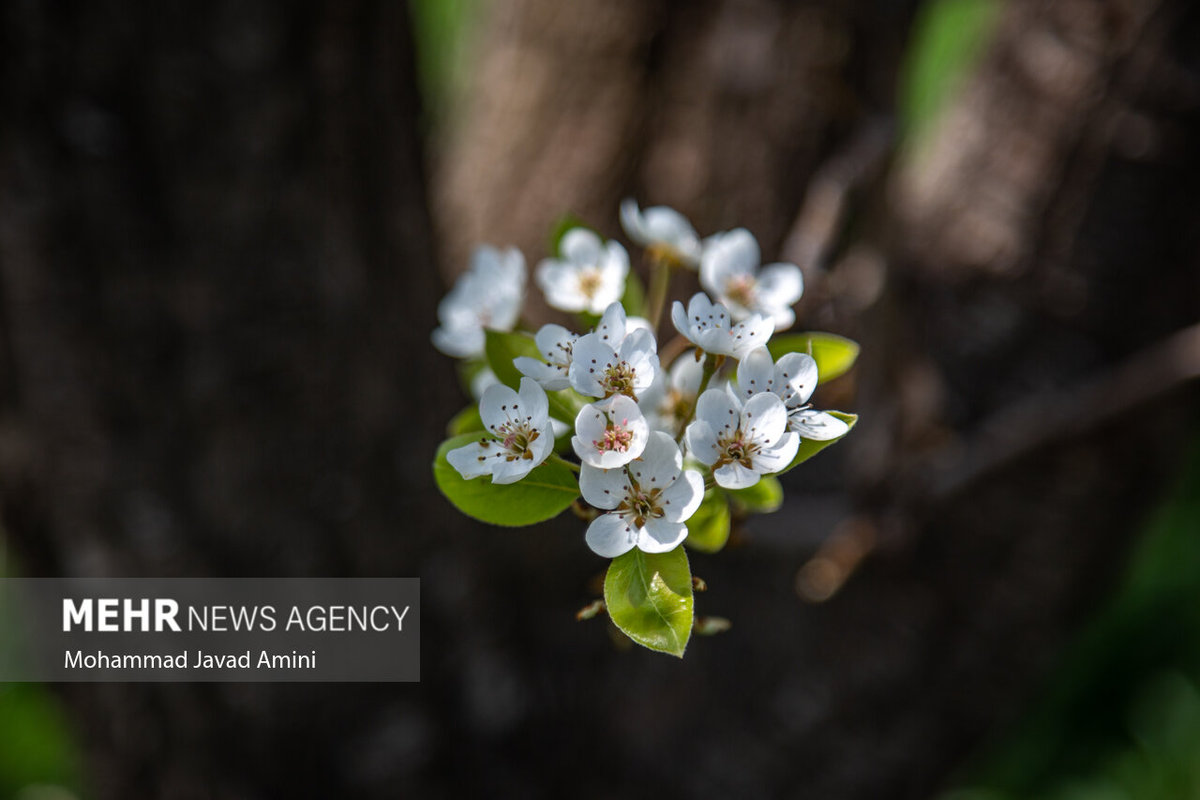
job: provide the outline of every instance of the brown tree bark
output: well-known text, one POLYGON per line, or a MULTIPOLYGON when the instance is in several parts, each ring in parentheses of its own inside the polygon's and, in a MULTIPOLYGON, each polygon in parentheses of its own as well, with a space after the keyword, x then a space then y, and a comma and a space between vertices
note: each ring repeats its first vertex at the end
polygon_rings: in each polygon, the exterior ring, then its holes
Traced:
MULTIPOLYGON (((413 575, 429 542, 454 528, 435 503, 428 465, 445 407, 456 401, 450 368, 427 344, 440 287, 432 262, 408 18, 402 4, 365 2, 5 4, 0 32, 0 336, 0 470, 6 543, 31 575, 413 575)), ((407 768, 375 743, 405 715, 360 686, 112 685, 63 687, 88 765, 89 797, 391 796, 377 785, 407 768)))

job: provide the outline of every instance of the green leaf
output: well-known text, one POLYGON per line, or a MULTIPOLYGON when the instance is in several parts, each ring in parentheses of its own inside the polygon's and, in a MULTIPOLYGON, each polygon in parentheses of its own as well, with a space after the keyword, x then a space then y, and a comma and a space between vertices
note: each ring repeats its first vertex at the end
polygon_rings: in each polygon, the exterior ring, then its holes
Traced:
POLYGON ((542 360, 533 337, 522 333, 509 333, 491 330, 485 330, 485 352, 489 366, 502 383, 514 389, 519 389, 520 380, 523 376, 513 363, 515 357, 526 356, 542 360))
POLYGON ((645 553, 636 548, 612 561, 605 578, 604 595, 609 615, 618 628, 634 641, 652 650, 682 657, 692 632, 694 611, 691 573, 684 548, 680 546, 667 553, 659 554, 645 553))
POLYGON ((731 490, 729 493, 739 508, 746 512, 763 514, 776 512, 781 506, 784 498, 783 488, 778 479, 772 475, 763 475, 755 485, 741 489, 731 490))
POLYGON ((495 525, 510 526, 524 526, 550 519, 569 507, 579 494, 577 481, 573 473, 560 463, 548 462, 538 466, 520 481, 512 484, 493 484, 487 476, 466 481, 447 460, 446 455, 449 451, 468 444, 480 438, 478 433, 468 433, 445 440, 438 449, 433 465, 435 481, 442 494, 461 511, 472 518, 495 525))
MULTIPOLYGON (((801 463, 811 458, 824 449, 844 438, 849 432, 835 439, 823 441, 811 440, 802 440, 800 444, 796 455, 787 468, 781 470, 779 474, 786 473, 801 463)), ((829 410, 827 413, 847 423, 851 431, 858 420, 858 415, 829 410)))
POLYGON ((701 552, 712 553, 717 552, 723 548, 727 542, 730 534, 730 510, 726 495, 720 490, 714 488, 707 491, 701 504, 695 513, 687 522, 689 534, 684 543, 690 548, 701 552))
POLYGON ((478 406, 472 405, 460 411, 447 423, 447 436, 459 436, 466 433, 479 432, 486 430, 481 418, 478 406))
POLYGON ((859 345, 852 340, 834 334, 818 332, 806 332, 775 337, 767 345, 773 359, 777 360, 785 354, 792 352, 811 353, 818 367, 818 379, 822 384, 842 375, 852 367, 860 351, 859 345))
POLYGON ((620 301, 628 316, 645 316, 646 310, 645 289, 639 277, 634 271, 630 270, 626 278, 625 290, 620 301))
POLYGON ((586 397, 573 389, 569 388, 563 390, 547 392, 551 414, 557 417, 573 426, 576 417, 586 404, 598 401, 596 398, 586 397))

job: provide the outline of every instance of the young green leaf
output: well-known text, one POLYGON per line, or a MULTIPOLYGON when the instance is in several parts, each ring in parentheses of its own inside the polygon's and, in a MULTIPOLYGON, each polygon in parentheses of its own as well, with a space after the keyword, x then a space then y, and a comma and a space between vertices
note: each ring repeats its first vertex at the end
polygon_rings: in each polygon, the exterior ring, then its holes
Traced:
POLYGON ((548 462, 537 467, 519 482, 508 484, 493 484, 487 476, 466 481, 446 459, 446 453, 480 438, 478 433, 467 433, 447 440, 438 448, 433 467, 435 481, 442 494, 461 511, 468 516, 487 523, 504 526, 526 526, 549 519, 564 511, 579 495, 578 483, 572 472, 560 463, 548 462))
POLYGON ((818 332, 807 332, 774 337, 767 345, 773 359, 777 360, 787 353, 793 352, 810 353, 817 364, 819 382, 824 383, 842 375, 852 367, 860 351, 859 345, 852 340, 834 334, 818 332))
MULTIPOLYGON (((780 474, 786 473, 801 463, 814 456, 827 447, 834 444, 844 438, 846 434, 835 439, 822 441, 814 440, 802 440, 800 444, 796 455, 788 467, 780 471, 780 474)), ((829 410, 827 413, 847 423, 851 431, 858 420, 858 415, 829 410)))
POLYGON ((728 491, 734 502, 744 512, 764 514, 775 512, 781 507, 784 497, 784 491, 778 479, 772 475, 763 475, 757 483, 749 487, 728 491))
POLYGON ((459 436, 466 433, 480 432, 485 430, 477 404, 463 409, 450 419, 447 425, 447 436, 459 436))
POLYGON ((513 361, 518 356, 528 356, 542 361, 533 337, 522 333, 509 333, 491 330, 485 330, 485 351, 488 363, 498 380, 513 389, 519 389, 522 373, 514 366, 513 361))
POLYGON ((682 657, 692 632, 694 613, 692 583, 688 560, 683 547, 679 546, 667 553, 659 554, 646 553, 636 548, 613 560, 606 575, 604 586, 605 601, 611 620, 632 640, 652 650, 682 657))
POLYGON ((687 522, 689 534, 685 541, 686 546, 701 552, 714 553, 722 549, 728 540, 730 533, 730 510, 725 492, 713 487, 707 491, 699 508, 687 522))

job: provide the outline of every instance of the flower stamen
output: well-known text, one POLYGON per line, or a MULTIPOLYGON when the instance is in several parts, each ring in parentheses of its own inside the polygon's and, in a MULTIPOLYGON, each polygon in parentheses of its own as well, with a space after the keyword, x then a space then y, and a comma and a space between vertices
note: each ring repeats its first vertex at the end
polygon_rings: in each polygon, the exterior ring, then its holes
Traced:
POLYGON ((624 419, 620 424, 608 423, 601 439, 593 440, 592 445, 602 452, 611 451, 624 453, 628 451, 634 435, 628 426, 628 419, 624 419))

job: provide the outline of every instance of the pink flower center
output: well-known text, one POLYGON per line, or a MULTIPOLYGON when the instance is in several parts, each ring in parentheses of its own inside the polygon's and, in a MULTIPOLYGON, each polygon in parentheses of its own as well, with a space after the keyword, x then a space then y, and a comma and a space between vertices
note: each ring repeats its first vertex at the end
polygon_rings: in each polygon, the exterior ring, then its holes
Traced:
POLYGON ((619 452, 627 452, 633 437, 633 433, 628 427, 628 419, 624 419, 620 424, 608 423, 601 439, 593 440, 592 445, 602 452, 614 451, 619 452))
POLYGON ((510 421, 498 426, 497 432, 504 437, 501 441, 502 446, 507 450, 506 460, 511 461, 519 459, 532 460, 533 454, 529 447, 540 435, 539 431, 533 429, 523 421, 510 421))

